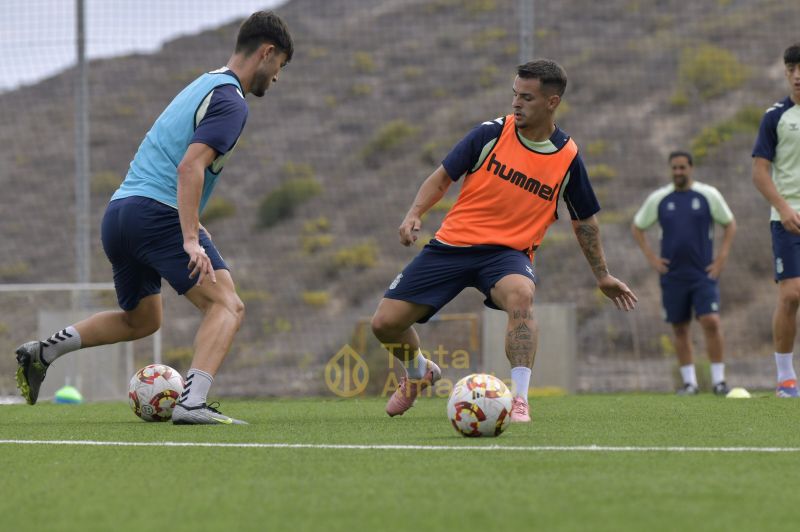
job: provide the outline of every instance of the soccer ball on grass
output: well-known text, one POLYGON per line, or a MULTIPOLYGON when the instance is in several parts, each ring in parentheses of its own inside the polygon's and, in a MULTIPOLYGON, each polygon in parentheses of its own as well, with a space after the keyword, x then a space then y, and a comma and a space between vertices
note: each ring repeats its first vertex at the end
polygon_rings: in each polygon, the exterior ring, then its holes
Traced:
POLYGON ((184 379, 174 368, 161 364, 151 364, 139 370, 131 379, 129 386, 129 403, 132 410, 137 416, 146 421, 167 421, 171 419, 173 409, 185 387, 184 379))
POLYGON ((448 417, 456 431, 466 437, 499 436, 507 427, 510 422, 510 414, 512 402, 512 395, 509 389, 500 379, 488 374, 472 374, 458 381, 454 387, 449 399, 447 409, 448 417))

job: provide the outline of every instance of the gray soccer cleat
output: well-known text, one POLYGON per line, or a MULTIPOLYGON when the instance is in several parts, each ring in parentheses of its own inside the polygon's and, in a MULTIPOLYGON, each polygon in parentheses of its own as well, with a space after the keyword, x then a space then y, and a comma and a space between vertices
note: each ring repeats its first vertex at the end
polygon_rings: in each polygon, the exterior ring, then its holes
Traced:
POLYGON ((188 407, 179 403, 173 408, 172 418, 173 424, 180 425, 192 425, 201 424, 218 425, 223 424, 227 425, 234 424, 247 425, 247 422, 229 417, 219 412, 216 408, 220 405, 217 402, 210 405, 204 403, 198 406, 188 407))
POLYGON ((722 381, 714 385, 712 390, 714 395, 726 397, 730 390, 725 381, 722 381))
POLYGON ((676 394, 679 396, 691 396, 698 395, 699 392, 698 387, 689 383, 685 383, 682 387, 677 390, 676 394))
POLYGON ((28 404, 33 405, 37 402, 40 387, 45 377, 48 366, 41 358, 42 350, 42 343, 38 341, 32 341, 19 346, 16 351, 16 358, 19 366, 16 373, 16 382, 21 394, 25 399, 28 404))

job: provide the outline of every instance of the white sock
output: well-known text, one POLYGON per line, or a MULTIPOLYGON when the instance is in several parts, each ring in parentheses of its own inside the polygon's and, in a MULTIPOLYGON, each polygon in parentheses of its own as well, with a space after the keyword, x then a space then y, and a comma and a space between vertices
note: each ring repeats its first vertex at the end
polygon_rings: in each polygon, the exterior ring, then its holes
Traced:
POLYGON ((410 379, 422 379, 427 371, 427 360, 424 356, 419 348, 418 348, 416 356, 403 362, 405 368, 410 379))
POLYGON ((684 384, 690 384, 695 387, 697 387, 697 382, 695 368, 694 364, 688 364, 680 367, 680 371, 684 384))
POLYGON ((516 397, 520 397, 524 399, 527 404, 528 400, 528 392, 532 370, 527 367, 515 367, 511 369, 511 378, 515 388, 514 393, 516 397))
POLYGON ((716 385, 721 382, 725 381, 725 364, 721 362, 719 363, 711 363, 710 366, 712 385, 716 385))
POLYGON ((191 368, 187 374, 186 386, 179 400, 179 403, 189 407, 197 406, 207 402, 207 396, 211 385, 213 381, 213 377, 209 374, 199 369, 191 368))
POLYGON ((48 365, 64 354, 77 350, 81 348, 81 339, 79 333, 72 325, 54 334, 49 338, 43 341, 42 353, 41 356, 44 362, 48 365))
POLYGON ((775 358, 777 369, 777 381, 782 382, 786 380, 796 380, 797 377, 793 367, 793 352, 785 353, 779 353, 775 352, 775 358))

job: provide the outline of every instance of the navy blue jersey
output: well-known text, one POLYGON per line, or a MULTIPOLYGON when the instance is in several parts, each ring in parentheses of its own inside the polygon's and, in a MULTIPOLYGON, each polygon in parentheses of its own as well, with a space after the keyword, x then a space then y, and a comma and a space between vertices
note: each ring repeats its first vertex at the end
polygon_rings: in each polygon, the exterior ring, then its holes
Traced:
POLYGON ((661 257, 669 260, 667 277, 677 279, 694 279, 707 276, 706 267, 713 263, 713 226, 715 222, 727 226, 733 219, 733 215, 721 194, 715 187, 695 181, 689 190, 677 191, 672 184, 660 188, 649 196, 634 217, 634 225, 638 228, 644 230, 650 227, 657 221, 661 227, 661 257))
POLYGON ((195 130, 189 143, 203 143, 214 149, 218 156, 228 153, 235 145, 245 126, 248 114, 248 108, 244 104, 242 96, 237 87, 233 85, 222 85, 213 90, 206 112, 195 130))

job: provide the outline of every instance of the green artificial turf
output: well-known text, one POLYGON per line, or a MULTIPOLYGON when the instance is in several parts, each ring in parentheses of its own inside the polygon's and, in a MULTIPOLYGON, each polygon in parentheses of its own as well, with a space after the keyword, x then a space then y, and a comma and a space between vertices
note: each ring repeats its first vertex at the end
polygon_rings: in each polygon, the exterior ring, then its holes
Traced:
POLYGON ((12 531, 157 530, 167 532, 187 530, 323 530, 327 531, 456 530, 692 531, 776 530, 796 520, 797 490, 793 487, 800 468, 799 402, 762 396, 747 400, 661 395, 583 395, 532 399, 532 424, 514 424, 500 438, 468 439, 458 436, 445 417, 445 399, 422 399, 404 416, 391 419, 383 413, 384 399, 226 401, 221 411, 252 423, 246 426, 177 426, 140 422, 124 403, 73 405, 0 406, 0 529, 12 531), (20 441, 178 442, 263 444, 364 445, 368 448, 311 448, 52 445, 33 444, 20 441), (466 450, 465 448, 509 445, 516 450, 466 450), (784 452, 751 452, 745 448, 784 448, 784 452), (421 448, 372 448, 376 445, 421 448))

